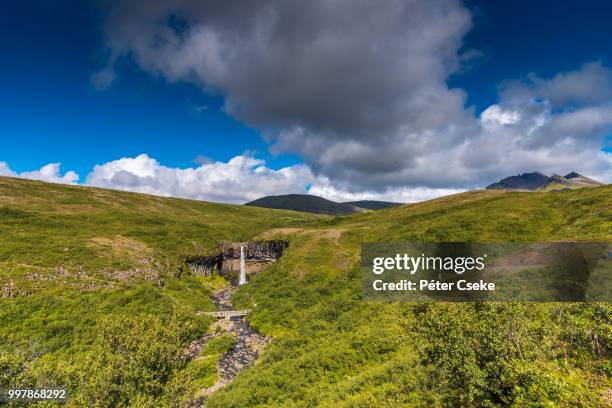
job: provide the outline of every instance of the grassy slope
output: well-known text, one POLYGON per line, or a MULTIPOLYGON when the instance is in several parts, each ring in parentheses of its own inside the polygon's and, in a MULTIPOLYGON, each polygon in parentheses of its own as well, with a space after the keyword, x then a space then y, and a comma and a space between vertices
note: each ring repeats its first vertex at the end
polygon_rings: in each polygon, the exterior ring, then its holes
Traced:
POLYGON ((133 274, 152 279, 166 267, 175 269, 181 255, 207 252, 215 249, 222 240, 246 240, 264 230, 277 226, 290 226, 316 219, 314 215, 249 207, 182 200, 115 191, 52 184, 0 177, 0 282, 14 280, 15 291, 28 293, 46 287, 56 286, 55 280, 93 287, 106 286, 124 280, 133 274))
POLYGON ((343 204, 347 204, 355 206, 361 208, 372 210, 377 210, 397 207, 403 205, 402 203, 392 202, 381 201, 369 200, 363 200, 359 201, 344 202, 343 204))
MULTIPOLYGON (((11 373, 10 367, 23 374, 0 375, 2 387, 17 382, 34 384, 73 383, 75 387, 98 389, 103 385, 86 384, 92 378, 102 379, 102 369, 82 374, 81 364, 99 365, 128 373, 129 369, 115 367, 119 362, 93 361, 94 354, 103 355, 105 337, 115 338, 118 332, 133 333, 134 337, 151 335, 160 341, 159 347, 185 347, 186 343, 206 329, 210 321, 206 318, 195 318, 195 310, 213 310, 209 288, 196 278, 189 276, 175 277, 182 255, 208 252, 224 240, 244 241, 269 228, 299 225, 322 217, 309 214, 157 197, 116 191, 50 184, 32 181, 0 177, 0 298, 0 331, 0 372, 11 373), (152 318, 148 327, 139 327, 138 322, 152 318), (171 331, 182 334, 175 339, 171 331)), ((159 393, 167 375, 147 389, 149 394, 159 393)), ((105 402, 122 405, 120 396, 105 402)), ((141 362, 159 368, 156 359, 141 362)), ((138 347, 124 336, 125 347, 138 347)), ((181 365, 169 360, 166 365, 174 369, 181 365)), ((146 354, 143 350, 135 349, 134 353, 146 354)), ((80 401, 88 406, 92 399, 80 401)))
POLYGON ((244 372, 236 382, 211 398, 209 406, 394 406, 412 404, 425 406, 502 404, 601 405, 604 391, 609 388, 610 307, 606 305, 484 305, 464 304, 420 305, 363 302, 360 298, 358 260, 360 241, 454 241, 458 240, 515 241, 612 239, 612 187, 554 193, 506 193, 498 191, 473 192, 377 212, 336 219, 292 212, 212 204, 0 178, 0 283, 6 285, 13 279, 14 291, 28 296, 3 301, 0 313, 0 343, 12 353, 9 359, 0 352, 0 367, 21 374, 10 377, 34 384, 57 383, 58 376, 77 390, 74 403, 108 405, 160 406, 195 390, 189 388, 190 381, 211 382, 211 370, 166 361, 160 371, 159 356, 170 356, 209 324, 192 317, 195 311, 212 307, 206 296, 209 292, 193 276, 171 277, 181 253, 211 250, 221 239, 242 240, 254 237, 288 237, 292 244, 280 263, 257 276, 236 295, 237 306, 256 306, 251 320, 256 327, 277 339, 256 366, 244 372), (170 374, 140 382, 143 373, 163 372, 170 374), (145 326, 139 323, 145 316, 152 316, 145 326))
MULTIPOLYGON (((236 296, 242 306, 257 304, 251 321, 259 329, 276 337, 279 342, 268 350, 257 367, 247 371, 233 385, 213 396, 210 406, 396 406, 403 405, 436 406, 528 405, 539 406, 603 406, 611 388, 609 359, 612 340, 612 309, 607 304, 442 304, 428 305, 373 303, 360 300, 358 260, 360 242, 385 241, 462 241, 612 240, 612 186, 555 193, 518 193, 494 191, 471 192, 388 210, 321 222, 315 227, 291 231, 291 248, 274 268, 260 274, 236 296)), ((283 236, 286 231, 271 231, 266 236, 283 236)))

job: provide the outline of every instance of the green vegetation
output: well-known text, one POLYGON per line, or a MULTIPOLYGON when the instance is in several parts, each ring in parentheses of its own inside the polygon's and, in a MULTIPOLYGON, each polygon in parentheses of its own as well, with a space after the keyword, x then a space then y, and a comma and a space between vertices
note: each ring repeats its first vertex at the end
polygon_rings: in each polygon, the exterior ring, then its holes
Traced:
POLYGON ((176 371, 168 383, 164 394, 161 400, 155 401, 158 404, 153 406, 167 405, 173 407, 188 403, 195 397, 200 397, 201 391, 213 386, 217 380, 217 362, 223 353, 234 347, 235 339, 232 335, 224 334, 210 340, 200 354, 194 359, 190 361, 181 369, 176 371))
MULTIPOLYGON (((314 215, 165 198, 88 188, 58 185, 0 177, 0 324, 0 364, 2 368, 0 387, 23 386, 68 385, 71 391, 70 406, 174 405, 185 393, 184 385, 193 382, 196 387, 202 372, 180 357, 191 341, 202 336, 211 324, 211 318, 197 317, 196 312, 215 310, 209 296, 225 282, 218 278, 204 279, 179 273, 178 266, 184 256, 213 251, 222 240, 242 241, 270 228, 282 226, 299 226, 316 219, 314 215)), ((207 365, 214 367, 219 356, 213 355, 207 365)))
POLYGON ((272 227, 300 225, 321 216, 285 211, 273 211, 256 208, 173 199, 130 193, 45 183, 0 177, 0 282, 10 282, 5 290, 22 295, 63 285, 80 289, 97 289, 101 287, 112 287, 125 281, 144 280, 157 281, 176 271, 176 266, 186 254, 194 255, 217 249, 222 240, 243 241, 272 227))
POLYGON ((301 194, 287 194, 289 195, 271 196, 263 197, 245 204, 246 206, 250 206, 275 209, 281 209, 338 216, 349 215, 370 210, 378 210, 396 207, 404 205, 400 203, 370 200, 365 200, 340 203, 328 200, 318 196, 301 194))
MULTIPOLYGON (((609 360, 612 344, 612 307, 608 304, 522 304, 518 303, 422 304, 367 302, 360 298, 360 273, 357 265, 360 242, 427 241, 458 241, 525 242, 565 240, 612 240, 612 186, 593 189, 547 193, 473 192, 393 209, 346 218, 321 221, 317 227, 290 231, 291 248, 274 267, 258 275, 237 293, 235 303, 242 307, 257 305, 250 319, 256 328, 278 340, 274 346, 270 346, 257 367, 247 370, 232 384, 211 397, 210 407, 237 406, 345 406, 350 407, 377 406, 607 406, 612 386, 609 360)), ((286 232, 279 231, 269 237, 282 237, 286 232)))
POLYGON ((291 245, 277 264, 253 277, 250 284, 239 289, 234 300, 235 307, 254 309, 250 319, 254 327, 275 339, 266 349, 257 363, 243 372, 236 381, 209 397, 208 407, 253 406, 333 407, 404 406, 607 406, 611 397, 612 307, 608 304, 537 304, 503 303, 426 304, 370 302, 361 299, 358 259, 360 242, 425 241, 458 241, 525 242, 565 240, 612 240, 612 186, 550 193, 471 192, 417 204, 340 218, 323 217, 300 213, 204 203, 0 178, 0 287, 9 298, 0 301, 0 387, 67 384, 72 394, 68 406, 179 406, 216 381, 215 365, 220 355, 234 343, 228 335, 216 338, 192 361, 183 356, 191 341, 207 333, 211 320, 195 313, 213 309, 209 295, 224 282, 176 273, 178 262, 185 253, 210 251, 222 240, 287 238, 291 245))
POLYGON ((345 202, 342 204, 348 204, 357 207, 365 209, 373 210, 377 210, 397 207, 403 205, 402 203, 371 200, 362 200, 358 201, 345 202))
POLYGON ((271 196, 263 197, 245 204, 246 206, 250 206, 274 209, 281 209, 298 211, 339 216, 353 214, 359 211, 363 211, 363 209, 358 208, 350 204, 339 203, 322 198, 317 196, 301 194, 287 194, 289 195, 271 196))

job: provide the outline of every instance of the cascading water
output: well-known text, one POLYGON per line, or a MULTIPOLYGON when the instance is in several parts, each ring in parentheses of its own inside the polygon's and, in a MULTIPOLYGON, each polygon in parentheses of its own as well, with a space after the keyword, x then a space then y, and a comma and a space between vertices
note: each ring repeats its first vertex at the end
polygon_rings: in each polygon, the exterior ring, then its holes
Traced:
POLYGON ((239 285, 243 285, 247 283, 246 272, 246 266, 245 259, 244 246, 240 244, 240 270, 239 285))

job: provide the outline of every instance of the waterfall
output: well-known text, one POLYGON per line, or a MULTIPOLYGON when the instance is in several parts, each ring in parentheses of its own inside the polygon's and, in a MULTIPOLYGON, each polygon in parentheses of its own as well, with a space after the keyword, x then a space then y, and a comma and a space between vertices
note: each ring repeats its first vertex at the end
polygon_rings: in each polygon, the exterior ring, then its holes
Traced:
POLYGON ((246 272, 245 256, 244 251, 244 246, 240 244, 240 272, 239 285, 243 285, 247 283, 246 272))

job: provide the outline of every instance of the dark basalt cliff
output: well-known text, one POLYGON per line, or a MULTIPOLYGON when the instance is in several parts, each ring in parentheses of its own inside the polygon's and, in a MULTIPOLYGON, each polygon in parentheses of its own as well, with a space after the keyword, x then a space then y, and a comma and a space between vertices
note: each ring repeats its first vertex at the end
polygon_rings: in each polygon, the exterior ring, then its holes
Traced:
POLYGON ((279 240, 269 240, 267 241, 251 241, 242 243, 232 242, 221 242, 218 253, 211 255, 198 255, 186 257, 185 261, 181 268, 186 268, 194 274, 205 276, 219 275, 224 276, 227 272, 239 271, 240 266, 240 247, 244 246, 244 251, 247 270, 247 273, 254 273, 259 271, 282 256, 283 252, 288 246, 288 242, 279 240))
POLYGON ((247 261, 252 260, 266 261, 267 260, 275 260, 281 257, 284 250, 288 245, 287 241, 275 240, 269 240, 267 241, 252 241, 243 243, 229 242, 225 242, 221 243, 221 248, 223 256, 227 259, 240 259, 240 247, 243 246, 245 255, 247 261))

